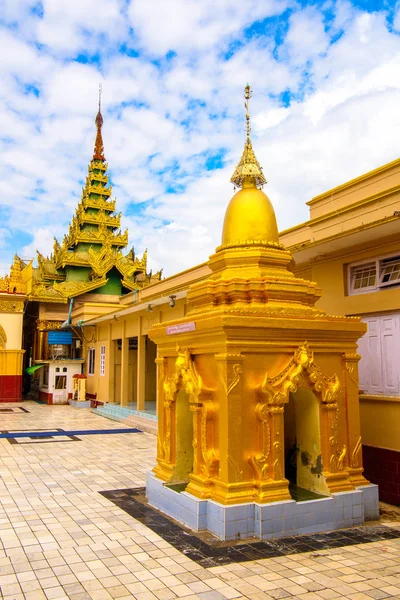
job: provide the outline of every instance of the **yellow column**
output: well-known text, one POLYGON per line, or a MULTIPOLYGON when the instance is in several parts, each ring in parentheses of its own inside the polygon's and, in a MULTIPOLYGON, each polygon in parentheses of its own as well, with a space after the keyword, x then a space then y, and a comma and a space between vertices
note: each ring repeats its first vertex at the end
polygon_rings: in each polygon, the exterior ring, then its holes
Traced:
POLYGON ((42 360, 45 358, 44 353, 45 336, 45 332, 41 330, 38 330, 36 334, 37 338, 37 342, 35 350, 36 350, 34 358, 34 360, 42 360))
POLYGON ((112 337, 112 325, 110 322, 108 332, 108 357, 106 353, 106 371, 108 379, 108 401, 115 403, 115 363, 114 365, 115 357, 115 343, 112 337))
POLYGON ((350 482, 355 486, 360 486, 370 484, 363 476, 362 449, 360 427, 359 400, 358 363, 361 355, 345 353, 343 356, 345 391, 345 398, 346 408, 345 415, 346 421, 348 456, 348 470, 350 482))
POLYGON ((125 324, 124 322, 123 332, 123 336, 121 342, 122 346, 121 353, 121 406, 127 406, 128 402, 129 382, 128 376, 129 370, 128 362, 129 352, 129 339, 125 337, 125 324))
POLYGON ((146 366, 146 336, 141 335, 141 331, 142 327, 140 326, 138 338, 137 363, 137 410, 144 411, 145 409, 145 388, 146 366))

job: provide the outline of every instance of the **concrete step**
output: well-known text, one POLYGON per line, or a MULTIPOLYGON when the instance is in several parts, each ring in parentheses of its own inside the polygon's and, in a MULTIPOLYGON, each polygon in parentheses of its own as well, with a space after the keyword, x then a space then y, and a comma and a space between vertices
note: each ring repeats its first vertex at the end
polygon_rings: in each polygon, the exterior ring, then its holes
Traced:
POLYGON ((157 434, 158 426, 157 420, 147 418, 141 416, 133 415, 120 421, 120 422, 130 426, 131 427, 135 427, 145 432, 150 433, 155 435, 157 434))
POLYGON ((156 415, 148 414, 118 405, 110 404, 106 404, 93 409, 92 410, 93 413, 111 420, 117 421, 130 426, 131 427, 135 427, 143 431, 154 434, 157 434, 157 419, 156 415))

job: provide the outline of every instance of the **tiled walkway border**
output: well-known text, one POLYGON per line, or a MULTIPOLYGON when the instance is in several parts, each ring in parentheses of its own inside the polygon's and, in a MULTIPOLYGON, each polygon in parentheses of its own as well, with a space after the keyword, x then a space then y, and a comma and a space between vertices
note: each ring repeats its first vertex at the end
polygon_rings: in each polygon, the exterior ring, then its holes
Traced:
POLYGON ((104 491, 100 493, 131 516, 145 525, 189 558, 206 568, 237 562, 243 562, 307 552, 315 552, 352 545, 383 541, 400 538, 400 529, 392 528, 383 525, 359 527, 309 535, 295 536, 253 543, 241 543, 229 545, 219 542, 207 543, 198 536, 192 534, 139 499, 145 496, 145 487, 141 488, 104 491))

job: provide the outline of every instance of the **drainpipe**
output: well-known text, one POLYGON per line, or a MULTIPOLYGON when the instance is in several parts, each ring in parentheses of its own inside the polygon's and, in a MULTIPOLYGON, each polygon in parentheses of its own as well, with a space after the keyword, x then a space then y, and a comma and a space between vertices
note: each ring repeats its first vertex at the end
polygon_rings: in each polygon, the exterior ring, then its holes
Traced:
POLYGON ((61 327, 64 328, 69 327, 71 324, 72 313, 74 301, 74 298, 72 297, 70 298, 70 302, 67 320, 62 323, 61 327))

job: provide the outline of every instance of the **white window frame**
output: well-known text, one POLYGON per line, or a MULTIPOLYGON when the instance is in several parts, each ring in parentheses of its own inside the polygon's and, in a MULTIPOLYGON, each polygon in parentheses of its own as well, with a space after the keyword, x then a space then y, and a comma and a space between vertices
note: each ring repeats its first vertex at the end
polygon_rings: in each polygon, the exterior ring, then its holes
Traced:
POLYGON ((347 265, 347 285, 348 295, 355 295, 368 293, 395 286, 400 284, 400 280, 397 282, 382 282, 382 272, 383 262, 388 259, 398 257, 400 261, 400 255, 398 252, 375 257, 355 262, 347 265), (370 286, 358 289, 353 289, 353 270, 364 265, 374 264, 375 264, 376 273, 375 284, 374 286, 370 286))
POLYGON ((95 373, 95 348, 93 347, 89 348, 88 355, 88 375, 92 377, 95 373))
POLYGON ((105 372, 106 354, 106 347, 107 346, 104 345, 100 346, 100 376, 105 376, 105 372))
POLYGON ((395 255, 382 258, 379 261, 379 286, 382 287, 391 287, 391 286, 400 284, 400 276, 396 281, 390 282, 382 282, 384 274, 381 270, 382 267, 384 262, 389 259, 396 259, 397 257, 397 262, 399 262, 400 264, 400 254, 395 254, 395 255))

